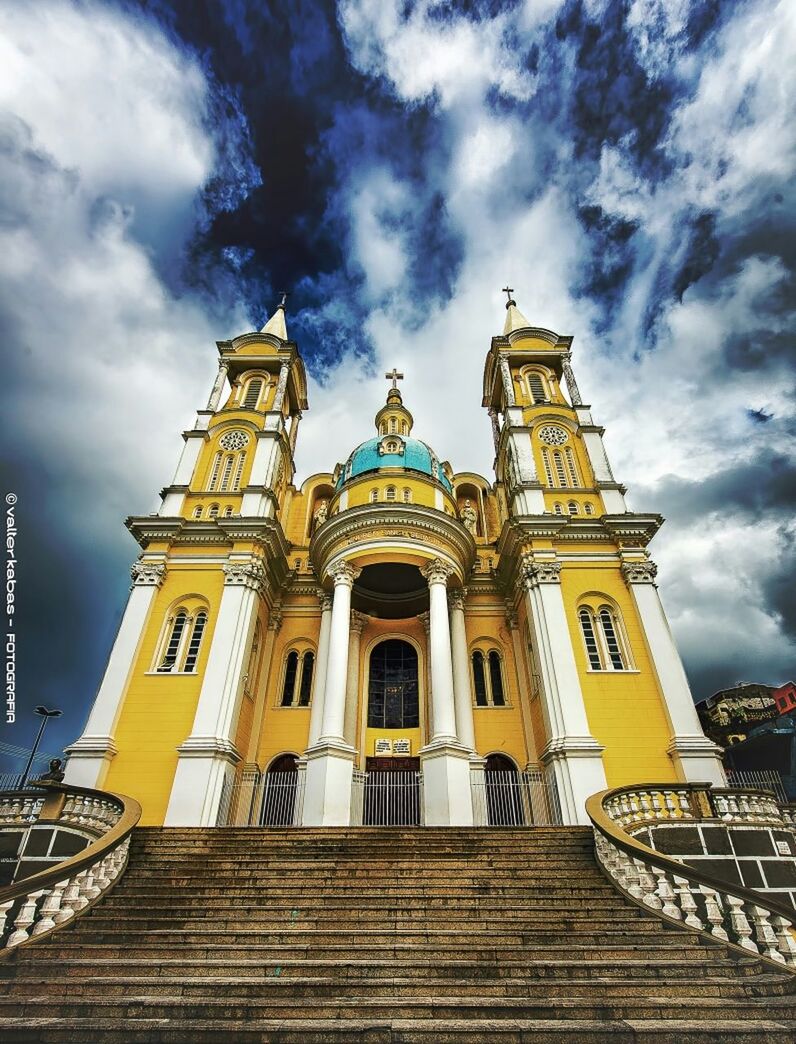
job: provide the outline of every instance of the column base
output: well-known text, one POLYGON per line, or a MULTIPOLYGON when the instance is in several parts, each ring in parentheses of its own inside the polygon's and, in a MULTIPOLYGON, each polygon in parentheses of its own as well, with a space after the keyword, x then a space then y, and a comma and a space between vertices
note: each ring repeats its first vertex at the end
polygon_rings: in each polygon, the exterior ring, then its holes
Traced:
POLYGON ((554 737, 547 744, 541 756, 542 763, 552 769, 557 789, 563 825, 590 825, 585 808, 586 798, 608 788, 602 758, 603 747, 591 736, 554 737))
POLYGON ((675 735, 666 751, 685 781, 693 783, 709 782, 718 787, 727 787, 727 782, 720 748, 704 735, 695 734, 691 735, 675 735))
POLYGON ((474 822, 471 780, 471 759, 473 752, 457 742, 439 742, 430 744, 419 751, 423 780, 424 826, 472 826, 474 822))
POLYGON ((226 811, 221 807, 225 789, 233 786, 236 766, 242 758, 232 743, 213 737, 191 737, 178 748, 179 757, 164 825, 169 826, 214 826, 218 824, 219 813, 226 811))
POLYGON ((320 740, 303 754, 306 760, 302 826, 349 826, 351 822, 351 810, 353 771, 357 750, 341 740, 320 740))
POLYGON ((64 783, 91 788, 103 788, 110 765, 118 750, 112 737, 99 735, 91 736, 83 735, 63 751, 67 755, 64 783))

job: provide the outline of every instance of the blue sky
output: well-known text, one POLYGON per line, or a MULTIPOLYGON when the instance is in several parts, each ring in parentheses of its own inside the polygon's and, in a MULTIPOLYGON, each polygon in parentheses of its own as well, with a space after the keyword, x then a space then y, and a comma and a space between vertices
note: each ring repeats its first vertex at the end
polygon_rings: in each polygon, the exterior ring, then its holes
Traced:
POLYGON ((491 436, 480 398, 482 359, 503 318, 501 287, 509 283, 530 321, 575 336, 573 360, 581 389, 605 429, 608 452, 634 509, 660 511, 668 520, 653 546, 662 592, 697 699, 741 678, 779 683, 794 675, 796 637, 793 288, 796 26, 788 3, 766 0, 726 3, 679 0, 539 0, 522 3, 263 2, 182 0, 115 3, 7 0, 0 8, 0 320, 5 347, 3 482, 18 494, 20 719, 2 741, 25 746, 36 725, 26 708, 42 701, 65 709, 44 747, 53 751, 80 732, 124 604, 135 545, 123 527, 124 516, 155 510, 194 410, 204 402, 215 372, 215 340, 260 326, 283 288, 291 289, 289 326, 310 369, 310 409, 300 431, 299 478, 334 466, 369 430, 384 393, 383 370, 398 364, 418 432, 458 469, 491 474, 491 436))

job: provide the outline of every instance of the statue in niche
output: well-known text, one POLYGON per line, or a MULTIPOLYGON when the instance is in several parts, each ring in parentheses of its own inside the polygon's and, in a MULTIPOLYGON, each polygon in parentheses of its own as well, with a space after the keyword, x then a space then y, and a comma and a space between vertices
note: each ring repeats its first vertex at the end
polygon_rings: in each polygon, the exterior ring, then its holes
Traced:
POLYGON ((317 531, 320 526, 324 524, 328 516, 328 501, 323 500, 320 501, 315 509, 313 516, 313 531, 317 531))
POLYGON ((460 511, 460 519, 465 528, 475 537, 477 528, 477 512, 473 507, 470 500, 466 499, 463 506, 460 511))

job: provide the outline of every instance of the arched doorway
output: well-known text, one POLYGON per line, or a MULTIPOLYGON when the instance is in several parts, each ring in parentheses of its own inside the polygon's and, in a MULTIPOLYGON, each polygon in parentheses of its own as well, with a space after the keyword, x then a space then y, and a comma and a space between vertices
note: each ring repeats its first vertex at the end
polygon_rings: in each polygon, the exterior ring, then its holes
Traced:
POLYGON ((298 779, 297 759, 295 755, 286 754, 278 757, 271 763, 264 778, 260 822, 264 826, 292 826, 295 822, 295 810, 298 779))
POLYGON ((500 754, 491 754, 486 758, 485 771, 485 781, 488 822, 490 826, 523 826, 525 821, 520 780, 515 765, 507 756, 500 754))
MULTIPOLYGON (((368 727, 375 729, 414 729, 419 727, 419 700, 418 655, 413 645, 401 639, 393 638, 384 640, 374 647, 370 655, 368 691, 368 727)), ((410 826, 420 824, 420 789, 419 762, 417 758, 403 757, 385 758, 369 757, 366 762, 366 774, 363 809, 363 825, 410 826)))

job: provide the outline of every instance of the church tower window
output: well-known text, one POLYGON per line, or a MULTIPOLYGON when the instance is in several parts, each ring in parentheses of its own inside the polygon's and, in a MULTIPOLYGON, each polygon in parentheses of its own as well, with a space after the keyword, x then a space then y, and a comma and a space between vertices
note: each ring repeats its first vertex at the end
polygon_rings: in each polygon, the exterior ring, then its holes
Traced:
POLYGON ((396 488, 392 486, 388 486, 386 490, 386 494, 385 494, 387 502, 394 502, 396 499, 396 488))
POLYGON ((281 701, 281 706, 292 706, 299 661, 299 655, 297 651, 293 650, 288 655, 286 659, 281 701))
POLYGON ((612 612, 605 606, 600 609, 599 618, 611 667, 615 670, 624 670, 626 667, 617 635, 612 612))
POLYGON ((223 517, 228 518, 232 517, 233 513, 233 509, 231 505, 225 507, 223 514, 223 517))
POLYGON ((593 670, 602 670, 602 665, 600 654, 598 647, 591 613, 588 608, 584 607, 579 612, 579 618, 586 648, 589 665, 593 670))
POLYGON ((565 451, 570 480, 570 484, 573 488, 577 488, 580 485, 573 451, 571 447, 566 447, 565 451))
POLYGON ((235 491, 239 490, 245 461, 245 453, 239 453, 238 458, 237 465, 235 469, 234 477, 232 483, 232 490, 235 491))
POLYGON ((167 619, 165 632, 160 645, 161 652, 155 669, 157 673, 195 673, 200 648, 208 617, 207 610, 202 608, 192 618, 188 608, 181 606, 167 619))
POLYGON ((310 702, 314 667, 314 653, 308 650, 304 654, 302 661, 302 670, 298 704, 301 706, 309 706, 310 702))
POLYGON ((585 514, 590 516, 594 514, 593 504, 587 502, 585 505, 585 514))
POLYGON ((569 501, 567 507, 568 505, 568 511, 569 515, 573 516, 578 515, 578 504, 574 501, 569 501))
POLYGON ((175 614, 171 623, 171 630, 166 643, 164 654, 157 668, 158 672, 165 673, 174 671, 176 665, 182 637, 185 629, 188 617, 187 612, 183 609, 175 614))
POLYGON ((215 454, 211 471, 208 483, 208 488, 211 492, 215 490, 220 471, 223 455, 220 451, 215 454))
POLYGON ((196 616, 188 647, 187 653, 183 670, 187 673, 191 673, 195 671, 200 647, 207 620, 207 612, 201 611, 196 616))
POLYGON ((563 515, 563 505, 559 502, 554 503, 554 511, 556 515, 563 515))
POLYGON ((550 461, 549 452, 546 448, 542 450, 542 455, 546 478, 548 486, 552 488, 555 485, 550 461))
POLYGON ((371 503, 377 503, 379 498, 378 488, 375 488, 370 490, 370 499, 369 497, 371 503))
POLYGON ((310 705, 314 668, 315 653, 309 648, 302 652, 293 648, 286 656, 280 703, 281 707, 306 707, 310 705))
POLYGON ((560 487, 566 487, 568 484, 562 455, 560 451, 557 450, 553 452, 553 459, 556 477, 560 487))
POLYGON ((202 516, 202 507, 197 505, 193 512, 193 519, 200 519, 202 516))
POLYGON ((208 509, 208 518, 212 519, 216 519, 218 517, 220 508, 219 509, 219 504, 215 503, 210 505, 208 509))
POLYGON ((390 434, 397 434, 397 421, 395 417, 389 419, 389 430, 390 434))
POLYGON ((489 652, 489 672, 491 688, 492 704, 495 706, 505 706, 505 699, 502 672, 501 658, 497 651, 493 650, 489 652))
POLYGON ((533 403, 541 403, 547 401, 547 394, 542 376, 538 373, 533 372, 528 375, 528 383, 530 391, 530 395, 533 403))
POLYGON ((247 384, 242 404, 243 408, 248 409, 256 409, 259 401, 263 386, 263 380, 260 378, 253 378, 247 384))
POLYGON ((488 704, 484 666, 484 657, 482 651, 476 650, 472 656, 472 660, 475 700, 477 706, 487 706, 488 704))
POLYGON ((622 631, 616 610, 604 604, 595 612, 590 606, 582 606, 578 614, 586 648, 590 669, 600 671, 623 671, 629 668, 629 658, 622 637, 622 631))
POLYGON ((220 491, 227 491, 229 488, 230 478, 234 462, 234 458, 233 455, 227 455, 224 460, 220 483, 219 487, 220 491))
POLYGON ((412 496, 411 493, 411 489, 406 486, 403 490, 403 503, 411 503, 412 496))
POLYGON ((475 704, 479 707, 505 707, 506 702, 501 654, 495 649, 484 651, 477 649, 472 652, 473 689, 475 694, 475 704))

